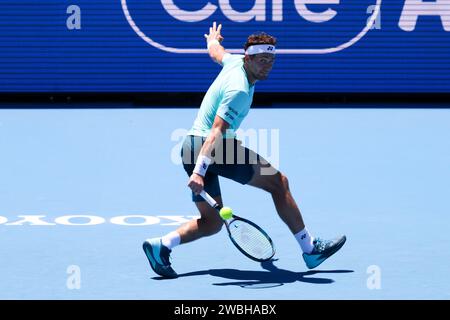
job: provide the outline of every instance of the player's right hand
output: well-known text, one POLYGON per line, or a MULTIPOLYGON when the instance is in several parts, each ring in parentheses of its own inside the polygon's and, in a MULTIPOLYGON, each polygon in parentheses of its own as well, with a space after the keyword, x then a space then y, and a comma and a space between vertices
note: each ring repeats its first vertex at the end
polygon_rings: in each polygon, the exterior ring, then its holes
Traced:
POLYGON ((203 191, 204 185, 204 179, 201 175, 194 173, 193 173, 190 178, 188 183, 188 187, 197 195, 200 194, 201 191, 203 191))

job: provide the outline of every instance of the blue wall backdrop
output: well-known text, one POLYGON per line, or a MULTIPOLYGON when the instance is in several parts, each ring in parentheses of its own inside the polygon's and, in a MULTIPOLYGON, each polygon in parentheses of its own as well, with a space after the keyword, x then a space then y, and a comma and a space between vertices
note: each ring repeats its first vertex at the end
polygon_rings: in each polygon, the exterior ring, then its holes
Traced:
POLYGON ((277 37, 279 54, 270 80, 258 84, 258 91, 273 92, 450 92, 450 0, 247 0, 73 0, 69 1, 59 0, 1 0, 0 9, 0 92, 204 92, 220 69, 206 54, 204 35, 214 20, 223 24, 224 47, 238 53, 250 33, 264 31, 277 37))

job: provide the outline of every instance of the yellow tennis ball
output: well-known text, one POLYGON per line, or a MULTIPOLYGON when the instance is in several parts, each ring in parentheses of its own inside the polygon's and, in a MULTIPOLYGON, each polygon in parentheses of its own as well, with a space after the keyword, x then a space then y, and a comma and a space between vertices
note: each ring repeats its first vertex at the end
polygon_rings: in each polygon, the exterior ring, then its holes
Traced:
POLYGON ((227 220, 231 218, 232 218, 233 213, 231 208, 227 207, 222 207, 224 208, 220 209, 220 212, 219 212, 222 219, 227 220))

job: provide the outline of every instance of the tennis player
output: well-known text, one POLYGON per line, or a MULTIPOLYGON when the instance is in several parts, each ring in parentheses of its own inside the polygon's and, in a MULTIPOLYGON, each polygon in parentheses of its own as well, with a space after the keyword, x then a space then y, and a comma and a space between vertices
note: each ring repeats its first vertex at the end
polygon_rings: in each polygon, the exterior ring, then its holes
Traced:
POLYGON ((346 241, 346 237, 342 236, 333 240, 324 240, 313 237, 305 226, 299 209, 290 191, 287 178, 256 153, 242 145, 236 138, 235 131, 249 112, 256 82, 267 79, 275 61, 276 39, 268 34, 262 33, 250 35, 244 47, 246 55, 234 55, 227 53, 222 45, 221 27, 214 22, 207 35, 205 34, 209 54, 213 61, 223 66, 221 71, 205 95, 194 123, 185 140, 181 152, 184 168, 190 178, 188 184, 192 192, 192 198, 200 213, 200 218, 187 222, 176 230, 160 238, 147 239, 143 244, 143 248, 153 270, 158 274, 167 278, 176 278, 177 274, 171 266, 169 258, 172 250, 175 246, 213 235, 221 230, 223 222, 216 210, 209 206, 199 194, 204 188, 219 204, 223 206, 218 176, 226 177, 240 183, 260 188, 271 194, 278 214, 290 229, 300 246, 306 266, 311 269, 316 267, 340 249, 346 241))

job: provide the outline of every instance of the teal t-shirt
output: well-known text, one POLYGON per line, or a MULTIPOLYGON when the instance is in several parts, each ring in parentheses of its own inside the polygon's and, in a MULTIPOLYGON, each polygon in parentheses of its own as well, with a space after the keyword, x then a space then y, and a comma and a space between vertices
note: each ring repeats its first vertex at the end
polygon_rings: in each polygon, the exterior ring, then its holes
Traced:
POLYGON ((245 117, 248 113, 252 102, 254 90, 254 85, 249 84, 244 67, 243 55, 233 55, 226 53, 223 58, 222 63, 223 68, 206 93, 201 104, 199 111, 192 127, 188 134, 205 137, 208 136, 217 114, 231 126, 224 137, 228 138, 233 138, 236 136, 235 132, 239 127, 245 117))

